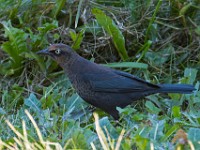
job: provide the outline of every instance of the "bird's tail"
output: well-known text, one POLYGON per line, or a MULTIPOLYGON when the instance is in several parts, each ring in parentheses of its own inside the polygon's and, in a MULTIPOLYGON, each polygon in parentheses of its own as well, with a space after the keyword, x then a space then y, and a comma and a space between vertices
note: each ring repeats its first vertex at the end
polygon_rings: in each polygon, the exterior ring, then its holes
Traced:
POLYGON ((193 85, 185 84, 160 84, 159 87, 160 85, 159 93, 179 93, 188 94, 192 93, 195 89, 193 85))

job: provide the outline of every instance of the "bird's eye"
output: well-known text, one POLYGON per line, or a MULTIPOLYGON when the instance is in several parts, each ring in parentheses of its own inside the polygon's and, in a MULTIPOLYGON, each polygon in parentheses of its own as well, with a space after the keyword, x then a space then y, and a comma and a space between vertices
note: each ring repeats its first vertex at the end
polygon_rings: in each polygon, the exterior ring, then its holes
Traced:
POLYGON ((58 55, 62 52, 61 51, 60 49, 57 49, 53 52, 56 52, 54 53, 58 55))

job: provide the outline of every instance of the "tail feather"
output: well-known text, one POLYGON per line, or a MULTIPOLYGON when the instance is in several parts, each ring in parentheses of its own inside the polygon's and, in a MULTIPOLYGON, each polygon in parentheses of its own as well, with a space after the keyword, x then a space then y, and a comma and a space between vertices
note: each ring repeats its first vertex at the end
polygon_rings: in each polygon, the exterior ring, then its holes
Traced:
POLYGON ((193 85, 185 84, 160 84, 160 86, 159 84, 160 88, 158 92, 161 93, 179 93, 188 94, 192 93, 195 89, 193 85))

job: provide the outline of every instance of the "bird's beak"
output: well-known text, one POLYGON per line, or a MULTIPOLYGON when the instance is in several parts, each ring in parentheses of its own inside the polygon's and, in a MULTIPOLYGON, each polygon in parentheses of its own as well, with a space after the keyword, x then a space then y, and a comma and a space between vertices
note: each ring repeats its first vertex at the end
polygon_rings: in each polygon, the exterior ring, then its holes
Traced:
POLYGON ((41 50, 37 52, 36 53, 36 54, 49 55, 50 55, 49 52, 49 50, 48 49, 45 49, 41 50))

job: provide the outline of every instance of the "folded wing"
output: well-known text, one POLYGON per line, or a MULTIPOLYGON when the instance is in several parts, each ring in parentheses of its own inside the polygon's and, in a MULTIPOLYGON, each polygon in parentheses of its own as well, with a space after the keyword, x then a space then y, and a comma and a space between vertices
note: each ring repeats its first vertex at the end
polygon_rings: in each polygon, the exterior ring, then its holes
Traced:
POLYGON ((157 85, 155 85, 138 78, 128 73, 120 71, 113 70, 111 71, 107 71, 99 73, 84 73, 83 76, 84 80, 89 79, 88 82, 90 82, 90 84, 93 90, 97 92, 116 93, 123 93, 142 92, 146 92, 153 89, 156 89, 161 88, 157 85))

